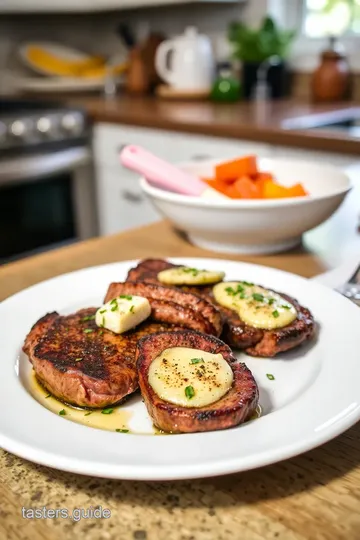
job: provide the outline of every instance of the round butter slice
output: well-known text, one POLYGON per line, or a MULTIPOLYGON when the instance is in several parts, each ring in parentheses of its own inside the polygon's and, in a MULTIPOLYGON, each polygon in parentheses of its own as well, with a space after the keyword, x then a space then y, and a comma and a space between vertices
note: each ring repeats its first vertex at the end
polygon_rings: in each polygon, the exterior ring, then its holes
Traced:
POLYGON ((165 350, 151 362, 148 374, 149 383, 158 396, 163 400, 176 405, 187 407, 202 407, 214 403, 223 397, 231 388, 233 381, 233 371, 221 354, 212 354, 201 350, 184 347, 173 347, 165 350))
POLYGON ((247 282, 226 282, 217 284, 213 289, 214 299, 221 305, 237 312, 242 321, 251 326, 257 328, 270 330, 284 327, 292 323, 297 318, 297 311, 293 305, 278 294, 274 292, 247 282))
POLYGON ((157 277, 160 282, 167 285, 201 285, 214 284, 222 281, 225 276, 225 272, 220 272, 196 269, 197 268, 183 267, 175 267, 160 272, 157 277))

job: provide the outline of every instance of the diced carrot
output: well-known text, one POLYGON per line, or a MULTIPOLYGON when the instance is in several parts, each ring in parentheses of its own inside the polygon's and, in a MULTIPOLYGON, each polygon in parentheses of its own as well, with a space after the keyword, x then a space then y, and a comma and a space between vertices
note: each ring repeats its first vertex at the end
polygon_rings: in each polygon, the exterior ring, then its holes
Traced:
POLYGON ((276 183, 272 181, 266 181, 263 187, 263 197, 267 199, 280 198, 284 198, 289 196, 288 193, 288 188, 287 188, 276 183))
POLYGON ((228 196, 227 191, 228 185, 215 179, 203 179, 205 178, 201 179, 206 182, 209 186, 218 191, 228 196))
POLYGON ((259 172, 258 174, 253 177, 254 182, 256 182, 256 184, 260 190, 261 196, 263 197, 265 183, 270 181, 276 183, 271 173, 264 172, 259 172))
POLYGON ((216 181, 216 178, 204 177, 199 178, 204 182, 207 183, 211 183, 216 181))
POLYGON ((303 184, 298 183, 288 188, 288 197, 295 197, 304 196, 308 195, 308 194, 302 185, 303 184))
POLYGON ((256 175, 258 171, 257 167, 257 163, 256 156, 250 155, 234 160, 222 163, 216 166, 215 169, 216 179, 226 182, 231 182, 235 180, 244 176, 249 176, 256 175))
POLYGON ((250 199, 261 198, 262 195, 260 186, 257 185, 257 182, 246 176, 242 176, 244 177, 238 179, 234 184, 234 189, 239 193, 240 197, 246 199, 250 199))

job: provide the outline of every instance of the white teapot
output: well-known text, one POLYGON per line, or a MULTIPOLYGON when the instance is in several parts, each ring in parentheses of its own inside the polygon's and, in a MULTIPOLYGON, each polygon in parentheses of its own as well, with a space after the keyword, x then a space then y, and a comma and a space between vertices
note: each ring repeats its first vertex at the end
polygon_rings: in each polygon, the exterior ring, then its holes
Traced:
POLYGON ((210 40, 207 36, 199 34, 196 28, 192 27, 188 27, 183 34, 173 39, 167 40, 161 43, 157 49, 155 61, 158 74, 166 83, 176 89, 193 91, 196 90, 210 90, 214 79, 215 68, 212 48, 210 40))

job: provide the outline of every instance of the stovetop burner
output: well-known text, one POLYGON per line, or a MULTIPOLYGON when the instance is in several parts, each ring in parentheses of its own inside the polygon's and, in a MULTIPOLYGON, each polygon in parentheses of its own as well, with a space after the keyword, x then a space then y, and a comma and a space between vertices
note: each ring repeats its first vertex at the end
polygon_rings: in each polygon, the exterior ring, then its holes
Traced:
POLYGON ((85 112, 79 108, 69 107, 57 102, 23 99, 16 99, 9 97, 0 97, 0 156, 4 157, 7 153, 17 151, 38 150, 42 147, 55 146, 59 144, 63 147, 65 143, 73 144, 84 140, 88 136, 89 126, 85 112))

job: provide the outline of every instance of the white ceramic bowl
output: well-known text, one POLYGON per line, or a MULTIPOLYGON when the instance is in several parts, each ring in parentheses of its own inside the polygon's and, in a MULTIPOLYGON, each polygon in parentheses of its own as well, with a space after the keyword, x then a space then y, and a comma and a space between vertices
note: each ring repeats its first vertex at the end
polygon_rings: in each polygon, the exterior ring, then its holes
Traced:
MULTIPOLYGON (((206 249, 227 253, 262 254, 284 251, 300 243, 302 234, 320 224, 330 217, 340 205, 351 188, 349 178, 340 170, 334 167, 321 164, 287 159, 265 159, 259 159, 259 170, 272 172, 280 183, 287 186, 300 182, 311 195, 307 197, 265 200, 218 200, 192 197, 177 194, 153 187, 142 177, 141 186, 158 211, 172 222, 176 228, 186 233, 192 243, 206 249)), ((182 164, 184 170, 201 177, 212 177, 214 165, 221 160, 182 164)))

